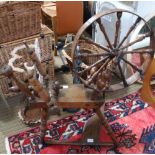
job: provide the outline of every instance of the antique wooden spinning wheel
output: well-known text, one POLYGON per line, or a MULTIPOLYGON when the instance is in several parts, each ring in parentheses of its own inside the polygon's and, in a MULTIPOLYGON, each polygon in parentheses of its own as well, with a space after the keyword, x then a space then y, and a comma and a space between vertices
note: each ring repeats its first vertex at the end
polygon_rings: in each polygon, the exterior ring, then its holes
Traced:
POLYGON ((132 12, 125 10, 118 9, 106 12, 95 15, 86 22, 80 29, 76 35, 73 44, 72 51, 73 69, 73 73, 75 77, 79 80, 87 87, 97 91, 97 92, 101 92, 113 90, 117 90, 128 86, 132 84, 143 76, 146 70, 152 59, 154 53, 152 45, 153 39, 153 34, 149 26, 143 18, 136 14, 132 12), (91 37, 85 37, 85 30, 90 26, 98 26, 106 41, 107 42, 105 46, 99 44, 92 40, 91 37), (102 19, 107 19, 111 15, 116 16, 116 21, 113 27, 115 29, 115 33, 112 40, 110 39, 102 22, 102 19), (135 29, 142 21, 148 27, 148 32, 140 36, 135 40, 131 42, 128 42, 129 37, 135 29), (123 19, 126 14, 132 15, 135 20, 124 36, 121 36, 121 29, 123 26, 123 19), (129 48, 137 43, 142 42, 146 37, 150 38, 150 45, 146 48, 137 49, 133 50, 129 50, 129 48), (129 55, 133 56, 137 53, 140 57, 140 64, 139 66, 133 62, 132 62, 127 59, 129 55), (127 67, 132 72, 128 76, 124 75, 124 72, 122 68, 122 64, 127 66, 127 67), (112 76, 116 76, 121 80, 117 82, 112 84, 111 85, 112 76), (91 46, 86 49, 82 48, 82 43, 87 43, 91 46))
MULTIPOLYGON (((48 144, 78 145, 92 145, 113 146, 115 149, 119 144, 115 136, 104 115, 104 111, 101 111, 101 107, 104 106, 104 92, 108 90, 115 90, 120 89, 129 85, 133 83, 141 77, 145 72, 147 68, 151 62, 154 55, 153 40, 154 42, 153 34, 149 26, 144 19, 136 14, 129 11, 117 9, 103 13, 98 14, 89 19, 80 29, 76 35, 74 40, 72 49, 73 71, 74 76, 84 84, 80 85, 72 85, 65 89, 61 89, 58 97, 57 102, 58 106, 65 108, 77 108, 94 109, 95 114, 98 118, 94 126, 97 130, 95 133, 93 128, 88 125, 84 130, 84 133, 81 139, 77 142, 67 142, 64 140, 62 141, 45 139, 45 135, 47 127, 47 122, 48 110, 50 101, 53 101, 53 98, 47 90, 43 86, 39 81, 30 74, 28 80, 28 84, 24 83, 16 78, 13 73, 13 69, 9 66, 5 66, 0 70, 0 74, 2 74, 14 80, 19 88, 23 92, 30 98, 31 104, 31 109, 36 108, 41 109, 41 140, 48 144), (101 32, 106 40, 107 44, 103 46, 97 43, 90 38, 84 36, 86 30, 90 25, 99 27, 101 32), (102 19, 111 14, 115 15, 117 19, 114 26, 115 32, 113 40, 109 39, 106 29, 102 23, 102 19), (137 26, 140 22, 144 22, 147 27, 149 31, 145 34, 142 35, 135 40, 131 42, 127 42, 127 40, 133 31, 137 26), (133 16, 134 21, 132 26, 126 31, 126 35, 121 38, 121 28, 123 23, 122 18, 125 14, 129 14, 133 16), (99 129, 101 124, 97 125, 99 121, 105 128, 112 141, 113 142, 99 142, 99 129), (130 51, 128 48, 133 45, 144 40, 146 37, 150 38, 150 44, 147 48, 143 48, 130 51), (132 62, 127 59, 127 55, 133 55, 138 53, 140 55, 141 61, 139 66, 132 62), (122 63, 127 65, 128 68, 132 69, 132 74, 128 76, 125 76, 122 67, 122 63), (113 75, 120 77, 120 82, 112 84, 113 75), (92 89, 83 88, 85 86, 92 89), (92 129, 90 133, 87 129, 92 129), (33 90, 30 90, 29 86, 33 86, 30 88, 33 90), (87 44, 88 47, 84 46, 87 44), (115 71, 119 71, 119 73, 115 71)), ((31 59, 42 76, 47 76, 44 73, 44 69, 40 61, 34 51, 30 49, 28 45, 26 45, 29 55, 31 59)))

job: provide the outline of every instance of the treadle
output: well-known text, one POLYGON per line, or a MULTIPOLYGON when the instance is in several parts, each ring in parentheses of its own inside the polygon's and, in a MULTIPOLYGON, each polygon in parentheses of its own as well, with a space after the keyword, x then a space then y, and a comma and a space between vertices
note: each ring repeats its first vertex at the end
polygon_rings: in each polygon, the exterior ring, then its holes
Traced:
POLYGON ((88 143, 74 142, 61 142, 53 141, 53 142, 50 140, 46 140, 45 143, 50 145, 54 144, 55 145, 74 145, 79 146, 77 145, 82 146, 86 146, 84 145, 89 146, 114 146, 114 143, 112 142, 107 142, 93 143, 88 143))

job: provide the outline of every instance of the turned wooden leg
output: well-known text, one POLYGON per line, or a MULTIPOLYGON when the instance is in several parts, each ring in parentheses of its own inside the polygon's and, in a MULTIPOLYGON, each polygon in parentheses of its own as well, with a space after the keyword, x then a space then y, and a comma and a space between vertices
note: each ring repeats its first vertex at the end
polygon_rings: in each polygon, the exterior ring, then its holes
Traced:
POLYGON ((55 16, 53 17, 52 18, 52 24, 54 35, 54 56, 57 56, 57 50, 56 46, 58 41, 57 28, 56 29, 57 25, 57 17, 55 16))
POLYGON ((41 127, 41 132, 40 137, 41 135, 41 141, 44 142, 44 138, 46 133, 47 125, 48 111, 47 107, 46 109, 44 109, 42 107, 41 118, 41 122, 40 129, 41 127))
POLYGON ((57 48, 56 47, 58 40, 57 34, 54 34, 54 56, 57 56, 57 48))
POLYGON ((102 113, 100 109, 101 108, 99 108, 95 110, 96 113, 100 119, 102 123, 106 129, 108 133, 108 134, 111 138, 115 145, 117 146, 117 142, 113 132, 105 117, 102 113))

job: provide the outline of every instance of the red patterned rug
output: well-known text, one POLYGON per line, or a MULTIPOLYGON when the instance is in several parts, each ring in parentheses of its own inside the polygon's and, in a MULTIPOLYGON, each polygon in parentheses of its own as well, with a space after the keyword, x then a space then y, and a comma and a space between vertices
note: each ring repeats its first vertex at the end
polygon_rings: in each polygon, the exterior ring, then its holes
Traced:
MULTIPOLYGON (((137 153, 155 153, 155 110, 148 106, 148 104, 143 102, 140 98, 138 93, 134 93, 129 95, 122 98, 117 99, 111 102, 106 103, 105 110, 105 115, 111 126, 120 145, 118 149, 118 153, 128 153, 132 154, 137 153)), ((6 143, 6 148, 8 153, 24 154, 41 153, 47 153, 51 154, 62 153, 76 153, 74 154, 81 153, 92 153, 90 154, 97 153, 114 153, 112 148, 107 147, 93 146, 65 146, 61 145, 43 146, 40 142, 40 138, 39 134, 40 128, 36 127, 18 134, 7 137, 5 141, 6 143)), ((57 121, 48 124, 48 129, 46 133, 46 139, 53 139, 61 141, 66 140, 70 141, 79 139, 83 130, 83 127, 88 119, 95 113, 91 110, 79 112, 73 115, 57 121)), ((104 129, 103 127, 100 133, 101 140, 109 140, 109 138, 105 133, 104 129)))

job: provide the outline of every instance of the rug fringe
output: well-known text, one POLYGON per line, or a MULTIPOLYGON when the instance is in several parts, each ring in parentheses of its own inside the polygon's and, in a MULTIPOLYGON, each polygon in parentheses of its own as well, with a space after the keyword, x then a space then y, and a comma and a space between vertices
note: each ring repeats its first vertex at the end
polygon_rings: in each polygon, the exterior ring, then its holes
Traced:
POLYGON ((7 154, 11 154, 11 151, 9 145, 8 137, 6 137, 5 140, 5 144, 6 152, 7 154))

